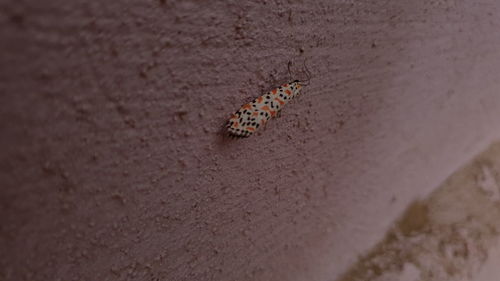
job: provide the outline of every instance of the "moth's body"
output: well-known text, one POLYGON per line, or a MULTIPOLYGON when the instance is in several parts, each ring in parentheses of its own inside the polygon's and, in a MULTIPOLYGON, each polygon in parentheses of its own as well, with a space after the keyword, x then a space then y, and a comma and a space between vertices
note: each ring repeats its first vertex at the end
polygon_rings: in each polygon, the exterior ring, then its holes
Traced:
POLYGON ((278 112, 293 98, 300 94, 302 86, 298 80, 296 80, 291 83, 287 83, 257 98, 251 102, 242 106, 229 120, 227 126, 229 135, 237 137, 248 137, 251 135, 261 127, 263 127, 270 118, 275 117, 278 112))

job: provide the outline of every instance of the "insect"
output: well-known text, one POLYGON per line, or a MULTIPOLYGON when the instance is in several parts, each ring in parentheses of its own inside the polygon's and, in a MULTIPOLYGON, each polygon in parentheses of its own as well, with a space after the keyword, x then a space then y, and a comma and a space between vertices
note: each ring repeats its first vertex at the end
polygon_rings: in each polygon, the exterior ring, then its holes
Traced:
MULTIPOLYGON (((265 125, 271 118, 279 114, 284 106, 291 100, 300 94, 300 92, 303 86, 308 85, 298 80, 294 80, 293 82, 287 83, 280 86, 244 105, 232 115, 227 124, 227 131, 230 136, 235 137, 249 137, 259 129, 265 125)), ((309 80, 309 71, 305 68, 308 76, 307 83, 309 80)), ((291 61, 288 65, 289 73, 291 61)))

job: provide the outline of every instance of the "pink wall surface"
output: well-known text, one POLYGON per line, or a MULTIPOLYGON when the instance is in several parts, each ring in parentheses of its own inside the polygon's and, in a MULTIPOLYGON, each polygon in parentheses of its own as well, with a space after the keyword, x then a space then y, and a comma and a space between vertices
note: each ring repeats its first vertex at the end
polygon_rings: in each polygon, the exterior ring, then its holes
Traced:
POLYGON ((454 170, 500 136, 500 32, 500 2, 493 0, 467 1, 396 0, 388 1, 129 1, 66 1, 60 0, 34 1, 4 0, 0 2, 0 148, 0 250, 0 280, 336 280, 359 255, 379 240, 410 201, 429 193, 454 170), (222 138, 220 132, 229 115, 243 104, 289 79, 287 64, 295 61, 294 77, 302 78, 301 66, 304 59, 312 74, 311 85, 259 134, 248 139, 230 140, 222 138))

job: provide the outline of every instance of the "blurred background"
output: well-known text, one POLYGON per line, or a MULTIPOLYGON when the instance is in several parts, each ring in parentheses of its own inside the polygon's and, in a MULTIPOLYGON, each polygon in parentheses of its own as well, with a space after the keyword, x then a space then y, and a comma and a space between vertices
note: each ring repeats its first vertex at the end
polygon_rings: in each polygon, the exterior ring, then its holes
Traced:
POLYGON ((0 280, 316 280, 320 281, 395 280, 412 281, 421 280, 498 281, 500 257, 500 79, 500 2, 494 0, 276 1, 173 1, 169 0, 63 1, 1 0, 0 13, 0 280), (286 66, 292 62, 292 79, 303 79, 303 61, 312 74, 309 86, 262 130, 248 139, 231 140, 223 137, 223 124, 241 105, 291 79, 286 66))

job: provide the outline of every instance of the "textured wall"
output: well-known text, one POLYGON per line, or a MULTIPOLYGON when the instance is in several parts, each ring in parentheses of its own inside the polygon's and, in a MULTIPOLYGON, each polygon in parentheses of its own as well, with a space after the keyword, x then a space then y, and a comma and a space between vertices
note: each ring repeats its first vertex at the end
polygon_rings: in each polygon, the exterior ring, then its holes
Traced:
POLYGON ((353 263, 358 255, 378 241, 410 201, 428 193, 458 167, 499 136, 500 3, 494 0, 468 1, 399 0, 379 1, 182 1, 159 0, 73 1, 53 0, 37 1, 1 0, 0 5, 0 181, 2 185, 0 197, 0 280, 334 280, 353 263), (300 65, 306 59, 313 78, 301 97, 284 109, 280 118, 272 121, 260 135, 236 141, 222 139, 219 132, 229 114, 251 99, 288 79, 287 62, 296 61, 294 75, 301 76, 300 65))

